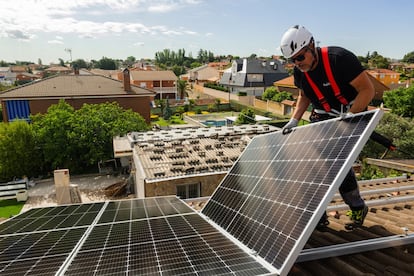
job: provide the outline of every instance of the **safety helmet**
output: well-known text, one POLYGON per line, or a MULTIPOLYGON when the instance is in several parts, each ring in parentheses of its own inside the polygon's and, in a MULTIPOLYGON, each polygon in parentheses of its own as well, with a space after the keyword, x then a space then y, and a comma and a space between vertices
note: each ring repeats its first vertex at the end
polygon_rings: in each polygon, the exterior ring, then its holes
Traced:
POLYGON ((309 45, 313 40, 313 36, 304 26, 295 25, 287 30, 282 37, 281 44, 280 48, 282 53, 285 58, 290 58, 299 52, 305 47, 309 45))

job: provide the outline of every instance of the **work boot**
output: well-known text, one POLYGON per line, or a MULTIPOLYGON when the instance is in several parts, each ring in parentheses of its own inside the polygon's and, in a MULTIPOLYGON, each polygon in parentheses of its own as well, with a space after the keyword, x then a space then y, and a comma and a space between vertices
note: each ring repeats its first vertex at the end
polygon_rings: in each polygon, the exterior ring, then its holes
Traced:
POLYGON ((322 231, 326 230, 326 229, 329 224, 328 216, 327 216, 326 212, 324 212, 317 225, 316 228, 318 231, 322 231))
POLYGON ((347 212, 347 216, 349 216, 352 221, 352 222, 345 225, 345 229, 349 230, 353 230, 362 226, 365 218, 368 212, 368 206, 364 205, 362 208, 354 209, 351 210, 347 212))

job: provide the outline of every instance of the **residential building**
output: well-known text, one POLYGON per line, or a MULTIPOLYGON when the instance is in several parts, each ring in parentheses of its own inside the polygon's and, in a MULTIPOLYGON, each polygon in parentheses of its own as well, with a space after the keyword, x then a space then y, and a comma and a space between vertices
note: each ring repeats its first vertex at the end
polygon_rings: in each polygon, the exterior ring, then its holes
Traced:
POLYGON ((389 87, 392 85, 398 84, 399 82, 400 73, 387 69, 372 69, 366 71, 377 80, 389 87))
POLYGON ((45 113, 52 104, 56 104, 62 99, 77 109, 81 108, 84 103, 92 104, 96 104, 108 102, 117 102, 122 107, 138 113, 145 119, 147 123, 150 123, 150 112, 151 102, 155 94, 153 91, 132 85, 129 80, 129 70, 125 69, 124 73, 127 77, 124 82, 101 76, 95 75, 82 75, 78 73, 71 75, 57 75, 11 89, 7 90, 0 94, 4 122, 11 121, 18 118, 23 119, 28 119, 30 114, 45 113))
POLYGON ((272 60, 246 59, 233 60, 231 68, 225 70, 219 83, 224 86, 229 88, 231 93, 237 94, 240 92, 245 92, 249 95, 257 96, 261 96, 266 88, 272 86, 275 81, 288 77, 288 74, 279 60, 272 59, 272 60))
POLYGON ((188 73, 182 76, 181 79, 187 80, 191 82, 200 83, 205 83, 210 82, 215 83, 219 81, 220 72, 219 71, 216 67, 208 66, 210 65, 206 64, 199 67, 189 70, 188 73))
MULTIPOLYGON (((177 78, 173 71, 169 70, 163 71, 151 71, 135 70, 131 70, 130 73, 131 83, 137 86, 142 88, 146 88, 152 90, 156 92, 155 99, 177 99, 177 88, 176 84, 177 78)), ((118 75, 119 79, 123 79, 123 76, 118 75)))
POLYGON ((16 80, 17 73, 13 72, 12 72, 10 67, 0 67, 0 83, 7 86, 10 86, 14 84, 16 80))
POLYGON ((120 159, 120 163, 124 166, 129 166, 135 183, 135 196, 139 198, 170 195, 176 195, 182 198, 189 198, 210 196, 252 138, 256 135, 267 133, 278 130, 279 128, 263 124, 255 125, 226 126, 218 127, 194 127, 142 132, 133 132, 123 137, 117 137, 113 138, 114 157, 120 159))

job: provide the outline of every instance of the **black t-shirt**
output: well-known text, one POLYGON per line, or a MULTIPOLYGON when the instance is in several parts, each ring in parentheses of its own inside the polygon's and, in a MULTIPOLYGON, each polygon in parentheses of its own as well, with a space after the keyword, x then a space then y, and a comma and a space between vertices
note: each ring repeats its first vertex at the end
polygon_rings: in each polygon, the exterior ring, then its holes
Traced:
MULTIPOLYGON (((358 59, 352 52, 340 47, 330 46, 332 47, 328 47, 328 52, 329 60, 333 76, 341 92, 341 95, 346 98, 349 102, 355 99, 357 92, 349 83, 358 76, 364 69, 358 59)), ((307 72, 312 80, 318 87, 331 107, 336 110, 341 112, 341 104, 335 96, 325 72, 321 54, 321 49, 317 48, 319 59, 317 67, 314 70, 307 72)), ((303 90, 305 95, 311 100, 314 108, 321 109, 323 110, 323 108, 318 99, 318 98, 309 84, 304 73, 295 67, 294 74, 295 85, 299 88, 303 90)))

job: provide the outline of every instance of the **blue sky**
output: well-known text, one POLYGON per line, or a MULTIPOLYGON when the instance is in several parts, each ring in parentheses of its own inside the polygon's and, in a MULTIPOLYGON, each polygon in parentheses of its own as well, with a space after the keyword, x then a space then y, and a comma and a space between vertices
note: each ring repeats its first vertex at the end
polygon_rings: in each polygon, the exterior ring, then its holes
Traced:
POLYGON ((311 31, 320 46, 331 45, 343 46, 358 55, 364 56, 369 52, 375 51, 388 58, 401 59, 405 54, 414 51, 414 32, 412 28, 414 1, 356 0, 339 1, 333 0, 294 1, 289 0, 95 0, 0 0, 0 59, 8 62, 23 61, 37 62, 40 58, 43 64, 58 62, 60 58, 66 61, 70 59, 70 53, 64 49, 71 49, 72 59, 98 60, 104 57, 116 59, 125 59, 130 56, 141 58, 154 58, 156 52, 168 49, 176 51, 182 49, 196 57, 199 49, 209 50, 218 56, 230 54, 243 57, 255 54, 262 56, 280 55, 279 45, 282 34, 291 26, 297 24, 303 25, 311 31))

